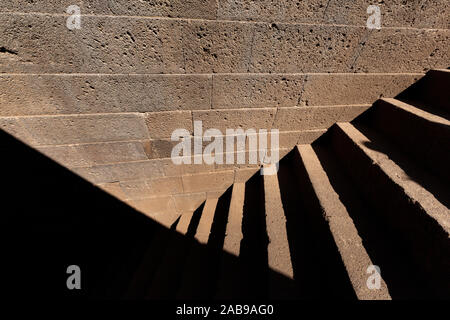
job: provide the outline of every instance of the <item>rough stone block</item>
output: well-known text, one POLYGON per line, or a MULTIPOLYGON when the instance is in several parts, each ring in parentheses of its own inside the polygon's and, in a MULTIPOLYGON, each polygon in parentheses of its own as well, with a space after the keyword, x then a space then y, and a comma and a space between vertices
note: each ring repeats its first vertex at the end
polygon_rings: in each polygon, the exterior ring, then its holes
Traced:
POLYGON ((194 193, 199 192, 204 192, 214 190, 222 190, 227 188, 233 183, 234 179, 234 171, 233 170, 229 171, 226 171, 210 173, 189 175, 182 176, 184 192, 190 192, 194 193))
POLYGON ((368 74, 358 73, 356 74, 314 74, 308 75, 300 102, 298 106, 352 105, 350 104, 371 104, 381 97, 394 97, 407 88, 421 77, 421 74, 400 74, 396 75, 378 74, 368 74))
POLYGON ((217 109, 247 108, 274 107, 285 106, 283 107, 296 106, 302 90, 304 75, 214 75, 213 80, 213 89, 212 108, 217 109))
POLYGON ((116 163, 123 162, 149 160, 144 150, 143 143, 138 141, 133 141, 131 142, 94 143, 90 144, 68 145, 59 146, 39 147, 37 149, 49 157, 59 162, 68 167, 82 167, 116 163))
POLYGON ((450 30, 425 30, 403 29, 383 29, 371 31, 367 41, 360 51, 354 65, 354 71, 359 72, 415 72, 422 73, 427 71, 432 68, 447 68, 450 60, 450 52, 448 49, 450 42, 450 30))
POLYGON ((241 183, 245 182, 250 179, 253 175, 258 174, 259 174, 260 169, 258 168, 244 168, 242 169, 237 169, 235 170, 235 174, 234 183, 241 183))
POLYGON ((192 114, 190 111, 175 111, 171 112, 154 112, 146 114, 146 122, 149 132, 149 134, 152 139, 163 138, 170 138, 174 130, 179 129, 187 129, 192 135, 193 131, 192 114))
POLYGON ((0 75, 0 104, 8 107, 0 108, 0 116, 14 116, 48 114, 103 113, 128 112, 147 112, 172 110, 211 109, 211 76, 205 75, 84 75, 0 75))
POLYGON ((109 183, 103 184, 98 185, 98 187, 114 196, 119 199, 122 200, 126 200, 127 198, 126 194, 125 194, 121 188, 119 183, 117 182, 113 183, 109 183))
POLYGON ((0 4, 0 12, 23 12, 21 13, 29 12, 52 13, 57 13, 61 14, 66 13, 66 9, 71 5, 79 5, 80 9, 84 8, 82 1, 64 0, 38 1, 28 0, 9 0, 7 1, 2 1, 0 4))
POLYGON ((250 72, 284 72, 291 73, 314 72, 347 72, 354 59, 354 55, 365 32, 365 29, 345 26, 310 25, 278 24, 259 24, 255 27, 256 31, 253 44, 250 72))
POLYGON ((81 29, 69 30, 66 26, 66 16, 31 15, 13 15, 3 14, 0 23, 0 34, 2 34, 2 46, 16 54, 0 54, 0 72, 7 73, 118 73, 184 73, 184 59, 182 49, 182 21, 162 19, 143 19, 98 17, 88 16, 83 18, 81 29))
POLYGON ((329 128, 330 126, 339 121, 350 121, 352 120, 370 107, 369 104, 365 106, 341 106, 319 107, 304 107, 282 108, 279 110, 273 127, 277 128, 281 131, 298 130, 325 129, 329 128))
POLYGON ((155 196, 171 195, 183 192, 182 182, 181 177, 162 177, 160 178, 143 180, 123 181, 119 183, 123 191, 127 196, 128 199, 132 199, 147 198, 155 196))
POLYGON ((92 115, 44 116, 37 116, 10 118, 4 118, 0 117, 0 128, 15 135, 20 138, 35 146, 72 144, 83 143, 117 141, 140 140, 148 139, 148 131, 144 121, 144 117, 139 114, 94 114, 92 115))
POLYGON ((404 27, 427 28, 449 28, 450 24, 448 18, 450 14, 450 6, 448 0, 418 1, 405 1, 399 0, 383 1, 379 1, 375 3, 370 3, 364 0, 349 1, 343 0, 334 0, 330 2, 324 17, 324 23, 345 24, 365 26, 368 18, 367 7, 372 4, 378 5, 380 7, 382 18, 381 22, 383 27, 404 27))
POLYGON ((104 165, 72 169, 73 171, 89 181, 95 184, 132 180, 147 179, 153 179, 164 176, 161 165, 158 161, 152 160, 147 161, 119 163, 119 164, 104 165))
POLYGON ((158 197, 156 198, 150 198, 146 199, 132 200, 128 201, 129 204, 137 210, 151 217, 158 216, 164 214, 172 214, 177 213, 173 202, 172 197, 158 197))
POLYGON ((191 212, 195 211, 206 199, 206 193, 204 192, 199 192, 201 193, 182 194, 178 194, 173 196, 174 202, 175 202, 175 206, 178 212, 182 212, 186 211, 191 212))
POLYGON ((226 129, 236 129, 241 128, 245 130, 251 128, 256 130, 263 129, 270 129, 272 125, 273 120, 276 110, 275 108, 266 108, 262 109, 247 109, 225 110, 197 111, 193 111, 193 117, 194 121, 201 120, 203 124, 203 129, 204 131, 209 128, 215 128, 220 130, 222 134, 226 134, 226 129))
POLYGON ((183 38, 183 45, 185 54, 186 70, 187 73, 222 73, 227 72, 231 73, 248 72, 249 62, 251 52, 251 48, 253 28, 252 24, 246 24, 226 22, 190 21, 184 25, 183 38))
POLYGON ((236 20, 265 21, 308 23, 321 23, 329 0, 300 1, 284 0, 218 0, 218 10, 217 15, 219 19, 236 20))
POLYGON ((214 19, 216 12, 216 0, 192 0, 150 1, 138 1, 120 0, 110 1, 88 0, 83 0, 85 10, 88 12, 97 14, 118 15, 143 16, 155 16, 172 17, 206 19, 214 19))

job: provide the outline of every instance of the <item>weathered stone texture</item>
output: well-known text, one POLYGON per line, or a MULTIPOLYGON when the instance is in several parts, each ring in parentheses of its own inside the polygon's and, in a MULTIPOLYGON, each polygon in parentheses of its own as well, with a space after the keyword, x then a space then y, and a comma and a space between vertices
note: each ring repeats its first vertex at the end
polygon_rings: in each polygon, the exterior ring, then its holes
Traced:
POLYGON ((217 109, 245 108, 249 108, 289 106, 296 106, 301 93, 305 75, 263 75, 253 74, 251 75, 214 75, 213 80, 213 91, 212 108, 217 109))
POLYGON ((322 20, 328 2, 328 0, 297 1, 287 0, 238 0, 218 0, 218 11, 217 15, 218 19, 236 20, 265 21, 315 23, 320 23, 322 20))
POLYGON ((163 138, 170 138, 174 130, 179 129, 183 129, 188 130, 188 132, 192 134, 193 130, 192 113, 189 111, 176 111, 172 112, 154 112, 146 114, 146 123, 149 130, 149 134, 152 139, 163 138))
POLYGON ((415 30, 393 29, 382 29, 369 31, 368 39, 360 49, 354 63, 354 71, 359 72, 425 72, 432 68, 447 68, 450 60, 449 42, 450 38, 450 30, 415 30))
POLYGON ((252 42, 254 26, 249 24, 222 22, 191 21, 184 25, 183 40, 184 54, 187 73, 222 73, 226 72, 231 73, 248 72, 249 62, 251 54, 252 42))
POLYGON ((351 121, 371 106, 367 105, 365 106, 341 106, 319 107, 303 107, 283 108, 278 111, 277 118, 273 125, 274 128, 277 128, 282 131, 293 130, 293 129, 300 130, 328 128, 336 122, 343 121, 351 121))
POLYGON ((149 160, 145 151, 143 142, 139 141, 132 141, 130 142, 93 143, 87 144, 81 144, 57 146, 38 147, 38 150, 53 159, 69 167, 82 167, 121 162, 149 160))
POLYGON ((50 116, 17 117, 15 118, 0 117, 0 128, 35 146, 42 145, 56 145, 97 142, 140 140, 148 139, 148 131, 145 124, 143 115, 138 114, 97 114, 93 115, 50 116))
POLYGON ((18 54, 0 58, 0 72, 57 73, 63 72, 74 73, 184 73, 184 59, 182 51, 182 22, 162 19, 139 19, 96 17, 85 17, 82 21, 82 28, 78 30, 69 30, 66 26, 66 17, 62 16, 22 15, 15 15, 1 14, 0 29, 2 36, 2 46, 18 54))
POLYGON ((396 75, 388 74, 369 74, 358 73, 354 74, 312 74, 307 76, 304 87, 303 93, 299 102, 299 106, 313 106, 357 104, 369 104, 381 97, 394 97, 422 77, 422 74, 400 74, 396 75))
POLYGON ((226 133, 226 129, 235 129, 242 128, 245 130, 250 128, 257 129, 265 128, 266 129, 270 129, 276 112, 276 108, 265 108, 263 109, 247 109, 225 110, 195 111, 193 111, 193 117, 194 121, 201 120, 203 124, 203 128, 215 128, 220 130, 224 134, 226 133))
POLYGON ((253 46, 250 69, 251 72, 280 72, 284 73, 307 72, 348 72, 353 59, 354 52, 358 47, 365 32, 364 28, 329 26, 307 25, 277 24, 262 24, 255 26, 256 30, 253 46))
POLYGON ((363 0, 350 1, 342 0, 331 0, 324 18, 324 23, 346 24, 355 25, 365 25, 369 16, 367 12, 367 7, 372 4, 380 6, 382 18, 381 22, 383 27, 403 27, 426 28, 439 28, 448 29, 450 26, 450 22, 448 18, 450 14, 450 3, 446 0, 419 1, 421 0, 404 1, 400 0, 380 1, 373 3, 363 0))
POLYGON ((185 192, 191 192, 193 193, 198 192, 202 192, 216 190, 224 190, 231 185, 234 181, 234 171, 224 171, 222 172, 218 172, 199 174, 182 176, 183 186, 185 192))
POLYGON ((211 103, 211 77, 201 75, 197 76, 189 75, 184 76, 166 75, 72 75, 0 75, 0 103, 8 108, 0 108, 0 116, 52 114, 105 113, 122 112, 149 112, 165 110, 173 110, 210 109, 211 103))
POLYGON ((149 161, 132 162, 128 162, 79 168, 74 168, 73 171, 88 180, 95 184, 132 180, 147 179, 153 179, 164 176, 159 162, 154 160, 147 160, 149 161))

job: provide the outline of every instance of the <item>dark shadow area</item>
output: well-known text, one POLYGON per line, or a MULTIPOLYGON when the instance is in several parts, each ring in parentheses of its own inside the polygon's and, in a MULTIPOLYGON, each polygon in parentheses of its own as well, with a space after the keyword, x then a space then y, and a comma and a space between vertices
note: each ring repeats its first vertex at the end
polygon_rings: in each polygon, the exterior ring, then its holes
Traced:
MULTIPOLYGON (((30 298, 35 300, 48 299, 93 299, 144 298, 148 294, 169 251, 169 245, 176 243, 175 255, 184 255, 179 246, 190 249, 185 252, 200 251, 207 261, 212 261, 217 256, 235 263, 241 259, 222 251, 224 233, 231 191, 225 194, 217 207, 215 220, 208 247, 176 232, 173 227, 168 229, 105 192, 3 131, 0 131, 0 146, 2 151, 3 183, 2 193, 3 197, 2 213, 5 220, 2 224, 3 250, 2 255, 3 277, 2 287, 9 299, 30 298), (68 278, 67 267, 77 265, 81 270, 81 290, 68 290, 66 283, 68 278)), ((194 230, 198 216, 196 212, 189 230, 194 230)), ((217 264, 212 263, 211 273, 217 272, 217 264)), ((286 281, 282 275, 274 273, 273 277, 286 281)), ((184 271, 184 264, 180 264, 177 275, 184 271)), ((176 292, 175 288, 167 296, 174 297, 176 292)), ((211 299, 211 292, 207 292, 206 299, 211 299)))
POLYGON ((147 291, 145 297, 151 299, 174 299, 181 283, 184 269, 189 252, 194 240, 193 238, 195 234, 204 206, 204 201, 193 213, 185 236, 175 233, 171 235, 167 242, 167 248, 165 253, 161 258, 155 274, 147 287, 147 291))
POLYGON ((279 182, 283 206, 286 213, 288 237, 294 271, 294 275, 299 287, 299 293, 302 298, 351 299, 357 298, 329 228, 327 221, 323 217, 320 205, 316 197, 302 162, 295 150, 280 161, 279 182))
POLYGON ((243 238, 240 245, 240 258, 242 262, 243 272, 247 275, 245 280, 246 288, 242 289, 247 291, 249 296, 254 299, 265 299, 269 296, 267 294, 268 288, 268 251, 267 253, 268 239, 266 226, 264 188, 263 178, 258 170, 245 184, 245 194, 243 210, 242 228, 243 238))
POLYGON ((447 75, 431 70, 426 73, 427 74, 405 90, 395 97, 395 98, 425 111, 450 120, 450 96, 449 83, 448 79, 450 75, 447 75))

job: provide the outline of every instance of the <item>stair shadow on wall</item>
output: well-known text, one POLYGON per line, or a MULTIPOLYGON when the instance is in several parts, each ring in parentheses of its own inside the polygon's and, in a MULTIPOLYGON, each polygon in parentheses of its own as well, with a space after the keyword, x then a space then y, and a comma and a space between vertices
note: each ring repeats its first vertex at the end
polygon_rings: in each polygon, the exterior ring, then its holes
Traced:
MULTIPOLYGON (((192 239, 192 233, 183 236, 172 229, 166 228, 107 193, 0 129, 0 145, 2 152, 2 215, 6 222, 2 223, 2 232, 4 248, 2 254, 3 278, 2 287, 9 298, 19 298, 30 297, 34 299, 63 298, 77 299, 96 298, 123 298, 133 291, 133 283, 141 283, 141 279, 146 278, 148 284, 152 269, 142 268, 146 261, 156 269, 159 259, 166 253, 164 245, 174 241, 184 243, 191 251, 204 252, 209 258, 211 250, 210 246, 202 245, 192 239), (71 265, 78 265, 81 270, 81 290, 68 290, 66 283, 68 276, 67 267, 71 265)), ((231 264, 239 263, 240 258, 221 251, 220 256, 231 264)), ((274 271, 270 271, 271 276, 282 282, 292 281, 274 271)), ((141 291, 137 290, 136 299, 148 296, 148 287, 141 291)))

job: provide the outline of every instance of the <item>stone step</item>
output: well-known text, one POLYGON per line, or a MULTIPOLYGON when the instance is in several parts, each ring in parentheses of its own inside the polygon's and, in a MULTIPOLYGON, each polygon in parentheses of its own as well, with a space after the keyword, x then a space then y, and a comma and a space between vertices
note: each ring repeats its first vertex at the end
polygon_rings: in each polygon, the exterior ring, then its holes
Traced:
POLYGON ((450 287, 447 281, 442 282, 450 263, 447 258, 450 252, 449 236, 450 224, 449 209, 444 205, 429 191, 408 176, 401 167, 378 150, 371 149, 371 141, 353 126, 348 123, 338 123, 332 130, 331 135, 333 150, 371 205, 378 210, 380 218, 401 236, 414 260, 422 269, 427 278, 434 288, 445 293, 450 287))
POLYGON ((281 198, 277 174, 263 176, 264 184, 264 196, 267 233, 269 241, 268 248, 268 266, 273 273, 270 273, 269 284, 269 297, 273 299, 286 299, 293 298, 294 284, 293 286, 294 275, 292 265, 291 256, 286 227, 286 218, 281 198), (274 274, 280 274, 292 281, 291 288, 285 286, 274 274))
POLYGON ((374 264, 371 260, 364 247, 362 241, 354 224, 346 208, 340 200, 338 195, 330 184, 328 177, 314 151, 310 145, 299 145, 296 150, 299 155, 316 196, 324 218, 328 223, 331 232, 353 287, 358 299, 391 299, 386 285, 382 279, 380 290, 372 290, 367 287, 367 269, 374 264))
POLYGON ((219 275, 217 287, 216 298, 221 299, 230 299, 238 295, 239 295, 240 287, 245 279, 243 276, 243 271, 238 260, 232 260, 229 258, 229 254, 239 258, 241 251, 241 242, 243 238, 242 224, 243 218, 243 212, 245 193, 245 183, 236 183, 233 186, 227 221, 225 236, 223 247, 223 252, 219 269, 219 275))
POLYGON ((438 175, 450 180, 450 169, 448 165, 450 157, 450 149, 447 142, 450 141, 450 121, 446 119, 430 113, 395 99, 381 99, 375 103, 368 120, 370 126, 389 137, 389 139, 397 143, 402 150, 413 156, 438 175))

